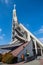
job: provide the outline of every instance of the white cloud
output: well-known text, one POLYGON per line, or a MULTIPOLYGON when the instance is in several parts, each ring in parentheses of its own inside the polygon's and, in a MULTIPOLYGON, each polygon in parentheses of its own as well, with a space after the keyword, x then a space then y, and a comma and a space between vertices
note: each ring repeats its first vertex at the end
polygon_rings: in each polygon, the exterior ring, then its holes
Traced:
POLYGON ((38 30, 33 33, 37 35, 38 34, 42 34, 43 32, 43 26, 41 26, 39 30, 38 30))
POLYGON ((8 0, 5 0, 5 4, 8 4, 8 0))
POLYGON ((3 40, 3 36, 0 36, 0 40, 3 40))
POLYGON ((0 0, 2 4, 3 3, 8 4, 9 2, 9 0, 0 0))
POLYGON ((43 38, 39 38, 39 39, 43 44, 43 38))
POLYGON ((0 40, 3 40, 5 36, 5 34, 1 34, 3 35, 0 35, 0 40))
POLYGON ((4 36, 5 36, 5 34, 1 34, 4 36))
POLYGON ((38 31, 40 32, 38 33, 43 33, 43 26, 41 26, 41 27, 38 31))
POLYGON ((0 32, 2 32, 2 29, 0 27, 0 32))
POLYGON ((5 36, 5 34, 3 32, 2 28, 0 28, 0 40, 3 40, 5 36))

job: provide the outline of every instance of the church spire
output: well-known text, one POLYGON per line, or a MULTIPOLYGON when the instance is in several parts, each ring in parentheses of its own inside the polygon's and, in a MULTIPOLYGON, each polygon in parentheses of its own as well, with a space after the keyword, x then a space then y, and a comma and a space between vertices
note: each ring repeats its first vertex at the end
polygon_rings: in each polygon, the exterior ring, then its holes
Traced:
POLYGON ((13 42, 15 39, 16 31, 15 30, 18 25, 18 21, 16 13, 16 4, 14 4, 13 15, 12 26, 12 38, 13 42))
POLYGON ((16 4, 14 4, 13 15, 13 20, 16 22, 14 23, 19 23, 17 21, 16 10, 16 4))

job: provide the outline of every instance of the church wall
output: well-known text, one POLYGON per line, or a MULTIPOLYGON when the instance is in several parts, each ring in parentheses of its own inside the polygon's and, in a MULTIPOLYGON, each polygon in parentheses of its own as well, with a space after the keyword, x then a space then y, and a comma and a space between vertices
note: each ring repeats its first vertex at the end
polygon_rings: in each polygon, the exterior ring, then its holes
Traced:
POLYGON ((26 54, 26 49, 29 53, 29 56, 33 56, 33 50, 32 41, 30 41, 30 43, 18 54, 18 62, 20 59, 22 54, 26 55, 24 54, 26 54))

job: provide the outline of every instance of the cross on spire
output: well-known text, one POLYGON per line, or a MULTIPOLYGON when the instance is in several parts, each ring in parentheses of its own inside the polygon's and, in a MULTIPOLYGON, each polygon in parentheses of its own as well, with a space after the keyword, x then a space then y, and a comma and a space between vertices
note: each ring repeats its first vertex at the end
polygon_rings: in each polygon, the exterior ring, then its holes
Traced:
POLYGON ((14 9, 16 9, 16 4, 14 4, 14 9))

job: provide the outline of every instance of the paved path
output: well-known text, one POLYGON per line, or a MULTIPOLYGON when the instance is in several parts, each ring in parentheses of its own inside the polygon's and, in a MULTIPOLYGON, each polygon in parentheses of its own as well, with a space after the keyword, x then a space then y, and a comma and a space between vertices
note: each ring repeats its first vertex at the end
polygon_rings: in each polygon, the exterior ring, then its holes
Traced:
POLYGON ((36 60, 29 62, 23 65, 40 65, 40 62, 36 60))
POLYGON ((40 65, 40 62, 36 60, 28 62, 27 63, 23 62, 22 62, 15 64, 0 64, 1 65, 40 65))
POLYGON ((0 63, 0 65, 43 65, 43 57, 41 57, 43 56, 39 57, 35 60, 28 62, 24 63, 26 62, 22 62, 14 64, 4 64, 0 63))

